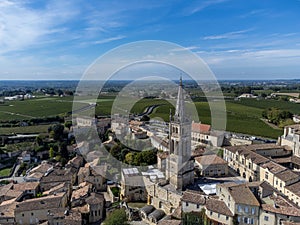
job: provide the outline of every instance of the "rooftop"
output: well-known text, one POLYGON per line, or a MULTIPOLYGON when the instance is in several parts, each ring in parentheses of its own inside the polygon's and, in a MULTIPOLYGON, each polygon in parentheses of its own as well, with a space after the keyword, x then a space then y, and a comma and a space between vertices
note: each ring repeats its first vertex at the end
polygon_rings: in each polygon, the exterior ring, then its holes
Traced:
POLYGON ((233 216, 233 214, 227 206, 224 201, 218 200, 219 199, 210 198, 208 200, 207 198, 206 205, 205 203, 207 210, 209 210, 218 213, 223 214, 221 215, 233 216))
POLYGON ((285 190, 286 189, 291 192, 298 196, 300 196, 300 181, 298 182, 297 182, 291 185, 285 186, 285 190))
POLYGON ((62 207, 61 202, 61 200, 65 194, 66 193, 59 193, 55 195, 51 195, 44 197, 37 198, 26 200, 17 204, 15 212, 21 212, 37 210, 46 209, 54 209, 62 207))
POLYGON ((16 207, 17 203, 16 202, 12 202, 14 203, 4 205, 0 205, 0 217, 3 218, 14 218, 15 216, 14 211, 16 207))
POLYGON ((122 170, 124 171, 123 172, 124 176, 129 176, 127 177, 134 176, 140 175, 140 174, 137 168, 126 168, 122 170))
POLYGON ((71 200, 73 201, 74 200, 79 199, 83 197, 88 196, 88 195, 90 191, 90 185, 86 185, 88 186, 85 186, 76 190, 73 191, 72 194, 71 200))
POLYGON ((216 155, 203 155, 195 158, 196 162, 200 164, 201 165, 227 165, 227 162, 223 159, 220 157, 216 155))
POLYGON ((38 173, 36 172, 44 174, 48 171, 47 170, 54 166, 50 165, 52 164, 47 163, 43 163, 35 167, 30 170, 30 174, 34 173, 38 173))
MULTIPOLYGON (((252 146, 262 146, 260 145, 244 145, 242 146, 232 146, 226 147, 227 150, 236 154, 237 152, 239 155, 243 155, 246 157, 244 158, 250 159, 253 163, 258 164, 265 163, 271 160, 255 152, 255 150, 257 150, 258 149, 252 146)), ((271 148, 270 144, 266 144, 269 146, 263 146, 267 149, 274 149, 272 148, 271 148)), ((272 145, 273 147, 273 144, 272 145)))
POLYGON ((183 223, 179 220, 171 220, 168 219, 164 220, 160 220, 158 223, 158 225, 180 225, 183 223))
POLYGON ((275 176, 281 180, 284 181, 295 180, 293 179, 299 178, 299 175, 295 173, 288 169, 286 170, 276 174, 275 176))
POLYGON ((261 165, 262 168, 267 169, 272 173, 275 174, 279 173, 283 171, 288 170, 286 168, 272 161, 268 161, 270 162, 267 162, 261 165))
POLYGON ((87 198, 86 199, 86 203, 90 205, 101 204, 104 202, 104 196, 101 194, 95 193, 91 193, 91 195, 87 198))
POLYGON ((181 200, 185 202, 188 202, 196 204, 204 205, 205 203, 205 197, 199 193, 198 192, 186 191, 183 194, 182 198, 181 200))
POLYGON ((211 126, 207 124, 197 123, 193 122, 192 125, 192 132, 205 133, 209 133, 211 129, 211 126))
POLYGON ((13 186, 13 190, 20 191, 30 190, 34 190, 38 188, 39 184, 39 182, 23 182, 25 183, 14 184, 13 186))
POLYGON ((254 151, 263 150, 267 150, 282 149, 286 147, 274 144, 254 144, 252 145, 248 145, 232 146, 226 147, 226 149, 230 151, 235 152, 239 150, 245 150, 254 151))
POLYGON ((259 202, 251 191, 246 184, 232 184, 229 183, 225 185, 221 184, 222 186, 227 188, 230 194, 236 203, 241 204, 256 206, 260 206, 259 202))
POLYGON ((273 195, 263 199, 262 209, 266 211, 280 214, 290 216, 300 216, 300 209, 289 202, 281 196, 280 195, 276 196, 273 195))

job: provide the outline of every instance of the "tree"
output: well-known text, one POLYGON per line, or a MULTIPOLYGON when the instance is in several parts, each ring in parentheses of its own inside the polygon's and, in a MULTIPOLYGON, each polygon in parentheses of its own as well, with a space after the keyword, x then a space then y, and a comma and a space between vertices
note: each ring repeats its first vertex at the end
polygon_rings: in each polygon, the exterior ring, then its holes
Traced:
POLYGON ((49 157, 52 158, 54 157, 54 151, 52 147, 51 147, 49 151, 49 157))
POLYGON ((152 165, 157 163, 157 152, 153 150, 146 150, 148 151, 144 151, 138 154, 141 154, 142 158, 142 163, 146 163, 148 165, 152 165))
POLYGON ((60 154, 62 158, 68 159, 69 157, 69 153, 67 149, 67 144, 65 142, 61 142, 60 145, 60 154))
POLYGON ((125 210, 123 209, 116 209, 108 215, 104 222, 104 225, 127 225, 129 224, 128 221, 125 210))
POLYGON ((266 98, 267 96, 267 94, 263 92, 262 94, 261 92, 261 96, 262 98, 266 98))
POLYGON ((65 127, 69 129, 70 129, 72 125, 72 121, 66 121, 64 124, 65 127))
POLYGON ((133 165, 138 166, 143 162, 143 158, 141 153, 137 153, 134 158, 133 165))
POLYGON ((120 159, 121 149, 119 145, 116 145, 112 147, 110 151, 110 154, 115 158, 118 160, 120 159))
POLYGON ((36 138, 36 142, 39 146, 43 145, 43 140, 41 136, 39 134, 36 138))
POLYGON ((127 154, 126 154, 125 158, 125 162, 130 165, 133 165, 135 157, 135 154, 131 152, 127 154))
POLYGON ((54 140, 58 140, 62 139, 63 134, 64 130, 64 126, 60 124, 56 124, 48 128, 48 130, 50 134, 54 140))
POLYGON ((270 122, 276 125, 278 125, 285 122, 286 120, 291 119, 292 119, 293 115, 291 112, 285 110, 281 110, 276 108, 267 108, 269 109, 265 109, 262 113, 262 117, 267 119, 270 122))
POLYGON ((143 115, 141 119, 139 120, 144 121, 146 121, 144 122, 150 121, 150 117, 147 115, 143 115))

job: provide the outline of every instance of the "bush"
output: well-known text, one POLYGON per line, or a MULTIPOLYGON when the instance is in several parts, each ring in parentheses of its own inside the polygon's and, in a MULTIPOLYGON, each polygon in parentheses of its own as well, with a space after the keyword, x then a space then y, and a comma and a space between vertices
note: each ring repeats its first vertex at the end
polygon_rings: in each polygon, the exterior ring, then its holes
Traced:
POLYGON ((125 210, 123 209, 117 209, 110 213, 104 222, 105 225, 127 225, 129 224, 128 221, 125 210))

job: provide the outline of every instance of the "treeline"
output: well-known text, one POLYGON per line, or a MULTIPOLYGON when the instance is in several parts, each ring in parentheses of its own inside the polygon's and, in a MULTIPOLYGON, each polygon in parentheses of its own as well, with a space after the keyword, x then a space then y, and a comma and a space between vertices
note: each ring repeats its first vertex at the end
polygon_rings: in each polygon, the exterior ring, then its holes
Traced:
POLYGON ((293 115, 290 111, 278 109, 279 108, 266 108, 262 113, 262 117, 268 120, 268 122, 272 123, 280 127, 287 126, 285 125, 293 124, 293 119, 292 121, 293 115))
POLYGON ((119 143, 111 148, 109 152, 110 152, 111 157, 112 156, 118 160, 130 165, 137 166, 143 166, 152 165, 157 163, 157 150, 155 149, 144 150, 139 152, 133 151, 122 144, 119 143))
POLYGON ((64 118, 60 116, 51 116, 49 117, 36 118, 28 119, 24 119, 20 120, 16 119, 7 121, 0 121, 0 127, 12 127, 25 126, 29 126, 43 124, 55 123, 54 122, 60 123, 64 122, 64 118))

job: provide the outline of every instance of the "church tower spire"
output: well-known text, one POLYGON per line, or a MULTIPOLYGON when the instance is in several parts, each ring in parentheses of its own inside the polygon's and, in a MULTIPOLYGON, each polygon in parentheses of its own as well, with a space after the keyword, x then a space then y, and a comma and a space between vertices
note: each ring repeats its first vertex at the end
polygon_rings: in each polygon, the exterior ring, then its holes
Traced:
POLYGON ((180 81, 178 89, 178 94, 177 98, 176 107, 175 115, 174 119, 179 122, 179 121, 183 122, 184 120, 185 112, 184 107, 185 109, 184 104, 184 95, 183 90, 182 77, 180 77, 180 81))
POLYGON ((181 77, 178 89, 178 98, 177 98, 175 115, 173 121, 170 114, 169 135, 169 156, 166 162, 166 176, 170 183, 175 186, 177 190, 182 190, 189 184, 193 183, 194 179, 194 164, 191 158, 191 123, 188 116, 185 113, 184 91, 183 88, 182 79, 181 77))

